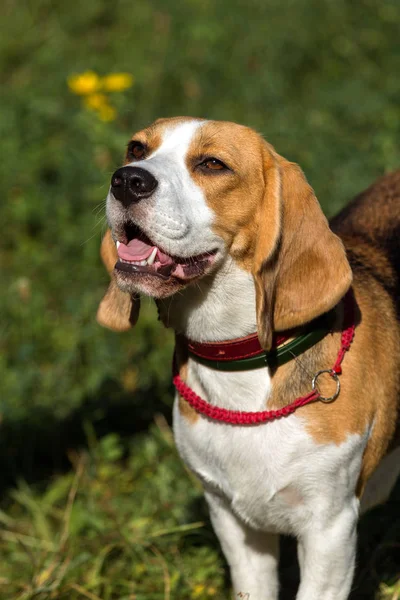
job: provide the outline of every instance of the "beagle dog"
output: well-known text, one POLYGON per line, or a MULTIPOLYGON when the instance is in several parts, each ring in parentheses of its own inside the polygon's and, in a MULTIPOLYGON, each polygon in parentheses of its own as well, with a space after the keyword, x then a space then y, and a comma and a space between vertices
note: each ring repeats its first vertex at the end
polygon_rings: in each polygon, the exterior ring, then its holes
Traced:
POLYGON ((354 570, 357 520, 360 512, 387 498, 400 470, 397 419, 399 404, 400 351, 399 310, 400 232, 400 171, 385 177, 360 196, 328 225, 313 191, 299 166, 284 159, 257 132, 238 124, 190 118, 161 119, 133 136, 128 144, 125 165, 114 173, 107 199, 107 217, 110 228, 102 243, 101 254, 112 280, 98 310, 98 322, 120 332, 136 324, 140 293, 155 298, 162 322, 176 332, 175 358, 177 379, 188 394, 177 393, 173 411, 174 436, 181 457, 202 482, 213 525, 230 567, 235 598, 244 597, 254 600, 276 600, 278 596, 277 564, 280 532, 297 537, 301 580, 296 600, 346 600, 350 592, 354 570), (253 367, 245 361, 227 370, 225 361, 203 360, 208 351, 222 356, 238 345, 245 350, 257 333, 262 362, 253 367), (322 333, 288 358, 286 346, 322 329, 322 333), (342 345, 348 304, 351 312, 352 344, 342 345), (267 421, 240 422, 240 414, 275 415, 267 421), (284 410, 300 397, 308 401, 292 412, 284 410), (287 354, 284 363, 275 359, 283 350, 287 354), (228 421, 222 415, 234 415, 238 422, 228 421), (276 339, 285 331, 283 345, 276 339))

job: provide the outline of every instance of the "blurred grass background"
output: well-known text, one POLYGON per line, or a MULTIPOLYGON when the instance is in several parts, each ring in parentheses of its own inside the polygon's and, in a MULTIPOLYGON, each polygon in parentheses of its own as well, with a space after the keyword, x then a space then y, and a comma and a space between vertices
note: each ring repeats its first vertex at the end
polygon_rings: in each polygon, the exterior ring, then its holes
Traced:
MULTIPOLYGON (((119 165, 130 134, 160 116, 187 115, 238 121, 260 130, 281 154, 300 163, 329 217, 378 176, 400 165, 400 3, 396 0, 256 0, 118 1, 3 0, 0 10, 1 152, 0 169, 3 193, 0 203, 1 235, 0 354, 0 487, 4 491, 0 519, 0 598, 26 600, 33 598, 147 600, 228 597, 226 569, 207 519, 199 487, 181 465, 172 444, 169 426, 172 391, 170 386, 171 334, 161 327, 149 300, 133 333, 117 335, 101 329, 93 317, 108 280, 97 253, 104 228, 104 202, 111 173, 119 165), (101 77, 123 72, 133 76, 133 85, 88 104, 68 86, 72 76, 90 71, 101 77), (97 101, 113 108, 107 114, 93 108, 97 101)), ((400 598, 400 494, 398 489, 388 504, 361 521, 359 566, 352 599, 400 598)), ((284 598, 292 597, 296 579, 291 541, 284 541, 289 559, 283 558, 284 598)))

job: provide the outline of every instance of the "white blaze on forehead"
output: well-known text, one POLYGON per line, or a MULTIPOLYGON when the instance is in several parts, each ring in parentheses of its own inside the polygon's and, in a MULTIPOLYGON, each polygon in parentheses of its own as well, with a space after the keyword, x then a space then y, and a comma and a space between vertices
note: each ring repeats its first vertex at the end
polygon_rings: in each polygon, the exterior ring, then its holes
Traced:
POLYGON ((145 219, 140 223, 154 242, 158 244, 169 253, 181 256, 192 256, 213 250, 221 244, 221 240, 214 234, 211 228, 214 218, 214 213, 207 205, 205 195, 201 187, 194 182, 186 161, 189 149, 198 130, 204 125, 205 121, 190 120, 174 125, 167 126, 162 135, 162 141, 158 148, 143 161, 130 163, 131 165, 138 166, 147 170, 157 179, 158 185, 156 190, 152 197, 152 201, 145 219))
POLYGON ((175 125, 167 126, 162 137, 162 142, 155 152, 150 156, 149 160, 160 154, 173 152, 178 159, 184 161, 191 143, 197 130, 204 125, 205 121, 195 120, 191 120, 175 125))

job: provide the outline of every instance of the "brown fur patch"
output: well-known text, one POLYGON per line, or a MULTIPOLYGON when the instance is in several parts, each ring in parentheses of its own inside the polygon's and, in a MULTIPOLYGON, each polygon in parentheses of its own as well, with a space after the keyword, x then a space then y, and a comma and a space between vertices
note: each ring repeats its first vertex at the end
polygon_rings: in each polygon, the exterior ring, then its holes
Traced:
MULTIPOLYGON (((162 131, 158 128, 153 125, 133 135, 131 139, 140 142, 146 146, 148 150, 147 154, 150 154, 156 151, 160 146, 162 142, 162 131)), ((132 157, 128 156, 128 151, 125 156, 124 164, 127 164, 133 162, 132 157)), ((142 161, 138 160, 137 162, 139 163, 142 161)))
MULTIPOLYGON (((364 388, 361 400, 373 410, 372 432, 363 457, 363 464, 357 491, 361 494, 367 480, 385 453, 400 444, 400 288, 400 170, 382 178, 360 195, 332 221, 332 228, 343 238, 355 276, 355 287, 358 293, 363 329, 363 336, 359 349, 359 354, 352 359, 364 365, 364 388)), ((355 368, 349 361, 349 370, 355 368)))
POLYGON ((257 228, 255 218, 263 195, 264 185, 263 142, 259 135, 249 128, 231 123, 210 121, 205 123, 195 134, 190 146, 186 159, 187 166, 195 183, 203 190, 208 204, 216 216, 214 231, 223 238, 231 254, 241 267, 251 270, 252 258, 255 248, 254 240, 257 228), (208 155, 222 160, 231 170, 205 173, 195 168, 196 163, 208 155))
POLYGON ((127 331, 136 324, 139 315, 140 305, 140 297, 136 296, 133 298, 128 294, 121 291, 113 278, 112 279, 106 293, 100 303, 96 317, 99 324, 111 330, 120 332, 127 331))
POLYGON ((114 331, 126 331, 136 324, 140 310, 140 298, 137 294, 133 297, 119 289, 113 275, 113 271, 118 258, 116 247, 111 235, 110 229, 108 230, 103 238, 100 251, 101 258, 107 270, 111 277, 111 281, 105 294, 99 305, 96 317, 99 324, 114 331))
POLYGON ((100 255, 103 262, 106 268, 108 273, 111 274, 114 269, 116 263, 118 259, 117 249, 111 235, 111 231, 108 229, 105 234, 102 240, 100 251, 100 255))
POLYGON ((347 290, 351 282, 351 274, 342 243, 331 231, 312 190, 298 166, 283 159, 256 132, 232 123, 208 122, 198 131, 193 140, 186 161, 193 178, 204 191, 207 203, 216 215, 214 231, 224 239, 232 256, 239 266, 251 272, 255 282, 259 341, 266 348, 271 347, 273 331, 281 331, 306 323, 334 306, 347 290), (195 168, 202 156, 213 156, 223 161, 231 170, 205 172, 195 168))
MULTIPOLYGON (((357 495, 361 495, 367 481, 389 448, 394 448, 399 441, 395 439, 396 424, 399 432, 400 375, 399 363, 400 349, 400 333, 398 321, 399 275, 398 268, 399 252, 394 252, 389 232, 396 228, 396 215, 380 209, 379 191, 382 185, 378 185, 377 189, 372 188, 367 198, 361 195, 368 206, 358 200, 343 212, 347 214, 342 223, 340 215, 334 221, 335 230, 342 237, 354 274, 353 286, 358 309, 356 333, 352 346, 344 358, 340 397, 331 404, 315 403, 302 408, 298 415, 305 419, 307 429, 317 443, 343 443, 349 434, 362 434, 369 429, 369 437, 364 454, 361 472, 357 487, 357 495), (387 232, 385 237, 382 216, 387 213, 387 232), (377 212, 377 227, 374 229, 373 210, 377 212), (360 212, 360 227, 357 226, 357 216, 360 212)), ((273 390, 272 405, 279 406, 311 389, 311 376, 320 369, 332 367, 340 345, 340 326, 335 326, 337 331, 292 362, 279 368, 273 376, 273 390)), ((395 177, 398 182, 398 203, 400 203, 400 177, 395 177)), ((325 393, 330 394, 332 390, 328 389, 325 393)))

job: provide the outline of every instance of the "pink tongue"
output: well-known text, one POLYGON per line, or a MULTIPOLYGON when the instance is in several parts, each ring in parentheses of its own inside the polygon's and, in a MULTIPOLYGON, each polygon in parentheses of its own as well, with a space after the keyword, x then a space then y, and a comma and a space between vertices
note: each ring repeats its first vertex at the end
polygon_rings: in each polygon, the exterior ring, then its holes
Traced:
MULTIPOLYGON (((139 261, 147 259, 150 255, 155 247, 150 245, 143 241, 137 238, 130 241, 127 245, 120 243, 117 251, 120 258, 130 261, 139 261)), ((156 258, 162 265, 174 263, 173 262, 172 258, 158 249, 157 250, 156 258)))
POLYGON ((125 260, 130 260, 139 261, 147 259, 150 255, 154 248, 154 247, 139 239, 133 239, 126 245, 120 242, 118 249, 118 256, 125 260))

